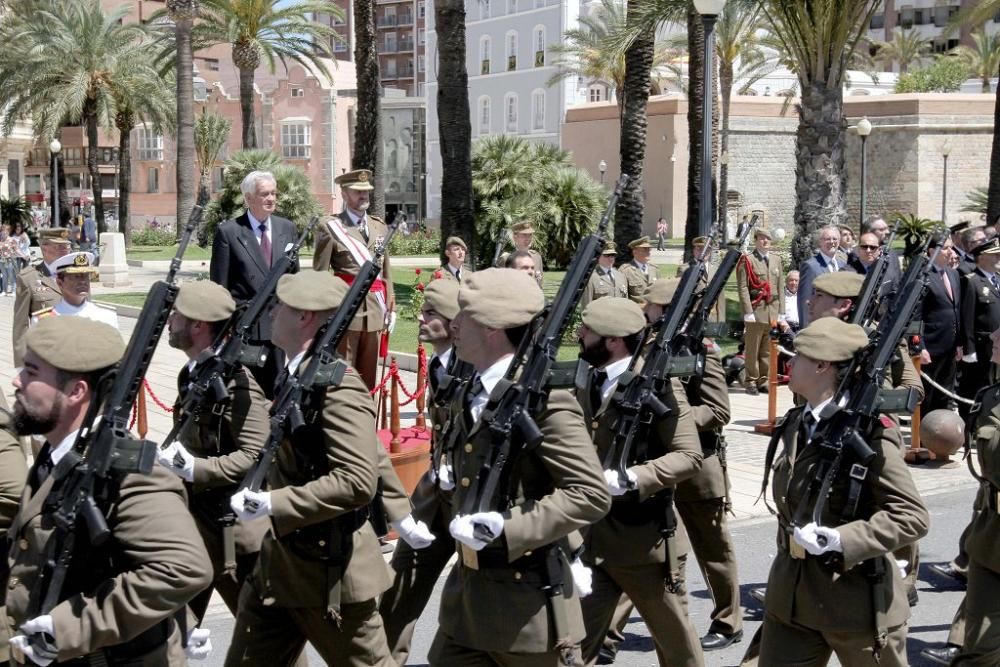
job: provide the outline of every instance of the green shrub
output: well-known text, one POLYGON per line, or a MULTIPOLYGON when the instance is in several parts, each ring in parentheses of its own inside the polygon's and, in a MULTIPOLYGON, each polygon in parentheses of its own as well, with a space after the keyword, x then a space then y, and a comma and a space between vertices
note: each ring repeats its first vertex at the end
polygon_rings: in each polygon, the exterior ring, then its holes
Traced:
POLYGON ((962 85, 969 77, 969 67, 958 58, 951 56, 939 56, 933 63, 925 67, 914 69, 900 75, 894 88, 894 92, 898 94, 904 93, 953 92, 959 91, 962 85))
POLYGON ((416 231, 405 237, 401 230, 396 232, 391 241, 388 250, 389 256, 438 256, 440 252, 441 239, 440 230, 435 229, 431 230, 416 231))
POLYGON ((176 242, 176 233, 173 225, 161 223, 154 218, 151 222, 141 229, 132 231, 131 238, 133 245, 156 246, 173 246, 176 242))

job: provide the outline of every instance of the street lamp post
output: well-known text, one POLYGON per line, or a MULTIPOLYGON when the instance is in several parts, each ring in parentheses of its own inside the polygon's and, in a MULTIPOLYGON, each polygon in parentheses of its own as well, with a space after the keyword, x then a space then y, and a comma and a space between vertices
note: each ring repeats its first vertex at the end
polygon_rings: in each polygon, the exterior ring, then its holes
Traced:
POLYGON ((712 77, 714 57, 714 27, 718 16, 725 6, 727 0, 694 0, 694 6, 701 16, 704 29, 703 108, 701 183, 701 191, 699 205, 699 236, 708 236, 712 223, 711 199, 712 127, 712 77))
POLYGON ((867 156, 866 145, 868 137, 871 133, 872 129, 872 125, 867 118, 863 118, 856 124, 856 129, 861 141, 861 168, 860 191, 860 206, 859 235, 864 232, 864 227, 866 215, 867 166, 867 156))
POLYGON ((727 242, 728 238, 728 192, 723 192, 723 190, 728 190, 728 169, 730 162, 730 157, 729 152, 724 150, 721 154, 719 159, 720 165, 720 172, 719 181, 720 185, 719 200, 717 218, 723 243, 727 242))
POLYGON ((598 167, 600 175, 602 185, 604 184, 605 176, 607 169, 607 163, 602 159, 599 163, 598 167))
POLYGON ((943 159, 943 171, 942 194, 942 203, 941 220, 943 224, 947 225, 946 215, 947 197, 948 165, 948 160, 951 150, 951 146, 947 142, 940 148, 943 159))
POLYGON ((61 227, 60 216, 60 208, 58 186, 58 156, 62 147, 60 141, 55 137, 51 142, 49 146, 52 157, 52 190, 53 212, 53 227, 61 227))

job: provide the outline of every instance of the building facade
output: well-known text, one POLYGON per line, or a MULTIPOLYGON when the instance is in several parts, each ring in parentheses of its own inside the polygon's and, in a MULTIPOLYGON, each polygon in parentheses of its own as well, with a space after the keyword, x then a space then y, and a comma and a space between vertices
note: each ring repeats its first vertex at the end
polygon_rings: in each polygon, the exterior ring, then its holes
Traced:
MULTIPOLYGON (((916 30, 919 35, 930 42, 932 52, 939 54, 945 53, 962 44, 972 45, 971 31, 966 26, 957 31, 948 30, 950 22, 958 12, 976 5, 980 0, 885 0, 871 19, 867 36, 870 43, 889 42, 897 30, 916 30)), ((985 24, 984 28, 988 34, 993 34, 1000 30, 1000 13, 985 24)), ((899 67, 893 64, 889 69, 899 67)))

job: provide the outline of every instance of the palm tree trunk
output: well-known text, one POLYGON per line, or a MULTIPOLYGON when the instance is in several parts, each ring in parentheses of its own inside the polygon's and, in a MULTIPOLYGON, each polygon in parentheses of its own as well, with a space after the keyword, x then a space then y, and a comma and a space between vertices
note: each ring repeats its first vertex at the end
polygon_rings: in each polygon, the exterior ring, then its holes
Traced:
POLYGON ((198 193, 196 201, 196 204, 203 207, 208 204, 211 198, 211 183, 210 172, 206 172, 201 174, 200 173, 198 193))
POLYGON ((990 78, 987 76, 982 78, 982 82, 981 91, 982 93, 987 94, 991 93, 991 83, 990 78))
MULTIPOLYGON (((254 149, 258 147, 255 129, 254 106, 254 69, 240 68, 239 73, 240 103, 241 110, 243 150, 254 149)), ((192 151, 193 149, 193 128, 192 130, 192 151)))
MULTIPOLYGON (((189 167, 195 162, 194 135, 193 57, 191 39, 192 19, 178 19, 175 26, 176 54, 176 89, 177 95, 176 166, 176 237, 179 241, 184 227, 194 205, 195 190, 194 173, 189 167)), ((130 238, 127 231, 126 244, 130 238)))
POLYGON ((803 87, 799 110, 800 116, 796 145, 796 184, 795 233, 792 245, 793 265, 806 260, 813 252, 811 242, 813 232, 825 225, 840 225, 846 221, 846 180, 844 152, 845 146, 846 124, 843 114, 843 94, 841 85, 830 88, 822 82, 813 82, 803 87))
POLYGON ((466 37, 464 0, 435 0, 434 7, 438 46, 438 89, 437 93, 438 121, 442 167, 441 190, 442 259, 444 240, 451 236, 459 236, 468 244, 470 261, 478 266, 475 245, 475 228, 473 214, 473 195, 471 165, 471 126, 468 96, 468 75, 466 69, 466 37))
POLYGON ((685 226, 685 242, 684 257, 685 261, 690 260, 693 247, 692 241, 700 235, 699 222, 699 208, 701 197, 701 187, 702 173, 701 156, 703 152, 703 97, 705 93, 703 70, 704 66, 704 29, 700 15, 690 3, 687 18, 688 50, 688 108, 687 119, 689 140, 688 157, 688 181, 687 214, 685 226))
MULTIPOLYGON (((987 207, 987 224, 994 224, 1000 216, 1000 132, 994 132, 991 152, 987 207)), ((997 87, 994 120, 995 127, 1000 127, 1000 86, 997 87)))
POLYGON ((374 189, 369 211, 376 215, 384 215, 384 195, 380 101, 381 84, 376 39, 375 0, 354 0, 355 60, 357 75, 358 105, 352 166, 356 169, 368 169, 373 173, 374 189))
POLYGON ((99 138, 98 133, 98 119, 96 105, 93 101, 88 99, 84 106, 83 115, 86 123, 88 143, 87 160, 88 171, 90 176, 93 196, 94 214, 99 232, 106 232, 107 228, 104 211, 101 180, 97 162, 99 138))
POLYGON ((123 119, 118 125, 119 137, 119 171, 118 194, 118 212, 119 226, 124 235, 125 248, 129 248, 132 244, 132 237, 130 219, 131 173, 130 136, 134 126, 134 118, 123 119))
MULTIPOLYGON (((652 31, 646 31, 637 38, 625 53, 625 75, 621 92, 623 113, 621 119, 620 146, 620 157, 621 173, 628 174, 632 179, 619 201, 615 213, 615 237, 619 250, 619 258, 623 261, 628 258, 628 243, 642 235, 644 207, 644 192, 642 175, 646 146, 647 124, 647 106, 651 83, 650 79, 654 52, 654 35, 652 31)), ((640 0, 628 0, 629 11, 637 7, 640 0)))

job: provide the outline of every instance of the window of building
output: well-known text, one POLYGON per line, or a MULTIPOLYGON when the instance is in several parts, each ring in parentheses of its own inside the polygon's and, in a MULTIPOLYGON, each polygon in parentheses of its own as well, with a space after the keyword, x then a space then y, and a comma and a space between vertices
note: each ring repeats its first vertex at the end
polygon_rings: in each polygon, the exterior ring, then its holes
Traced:
POLYGON ((517 57, 518 37, 516 31, 508 31, 505 38, 507 62, 507 71, 513 71, 517 69, 517 57))
POLYGON ((426 41, 426 31, 422 30, 418 30, 418 41, 419 45, 425 45, 426 41))
POLYGON ((491 124, 491 98, 488 96, 481 96, 478 101, 479 115, 479 119, 478 132, 479 136, 484 136, 490 134, 491 124))
POLYGON ((491 0, 479 0, 480 10, 480 19, 486 19, 490 18, 491 14, 491 0))
POLYGON ((937 6, 933 8, 933 17, 934 25, 938 27, 944 27, 947 25, 950 15, 949 6, 937 6))
POLYGON ((488 36, 482 36, 480 39, 480 64, 481 62, 480 73, 483 75, 490 74, 491 54, 491 38, 488 36))
POLYGON ((545 129, 545 110, 546 102, 545 91, 541 89, 537 89, 532 92, 532 129, 537 131, 545 129))
POLYGON ((590 102, 599 102, 603 101, 603 91, 602 87, 594 85, 590 87, 588 91, 588 98, 590 102))
POLYGON ((417 59, 418 71, 422 73, 425 72, 425 55, 419 55, 417 59))
POLYGON ((394 26, 397 24, 396 15, 396 8, 393 6, 389 6, 384 8, 384 13, 383 18, 381 22, 384 26, 394 26))
POLYGON ((219 59, 206 58, 202 60, 207 71, 219 71, 220 69, 219 59))
POLYGON ((281 133, 282 155, 285 158, 308 159, 311 153, 311 128, 308 122, 286 122, 281 124, 281 133))
POLYGON ((147 171, 147 193, 159 193, 159 169, 151 166, 147 171))
POLYGON ((292 98, 299 98, 304 97, 304 89, 301 87, 290 87, 290 94, 292 98))
POLYGON ((82 166, 85 162, 85 153, 84 149, 79 147, 69 148, 64 147, 60 155, 61 155, 60 161, 63 166, 82 166))
POLYGON ((534 5, 536 9, 544 7, 546 3, 546 0, 534 0, 534 5))
POLYGON ((899 26, 904 29, 907 30, 913 27, 914 17, 914 10, 912 6, 904 6, 899 13, 899 26))
POLYGON ((387 32, 384 37, 385 43, 385 52, 390 53, 397 51, 396 40, 396 32, 387 32))
POLYGON ((397 75, 397 64, 395 58, 390 58, 385 61, 386 66, 384 76, 388 78, 395 78, 397 75))
POLYGON ((884 28, 884 24, 885 18, 884 14, 877 14, 872 16, 869 26, 871 30, 878 30, 884 28))
POLYGON ((507 14, 513 14, 517 12, 517 0, 507 0, 507 14))
POLYGON ((336 39, 334 42, 334 49, 333 47, 334 52, 345 52, 348 50, 348 46, 347 42, 341 39, 336 39))
POLYGON ((213 191, 218 191, 222 189, 225 175, 225 167, 216 167, 212 169, 212 179, 211 186, 213 191))
POLYGON ((424 0, 421 0, 418 4, 417 11, 417 15, 419 19, 424 19, 426 15, 426 4, 424 0))
POLYGON ((508 93, 505 97, 505 131, 509 133, 517 133, 518 129, 518 98, 516 94, 512 93, 508 93))
POLYGON ((83 174, 70 172, 65 174, 65 187, 68 189, 79 189, 83 188, 83 174))
POLYGON ((43 192, 42 175, 25 175, 25 190, 26 194, 35 194, 43 192))
POLYGON ((154 130, 150 128, 143 127, 138 129, 138 138, 139 160, 144 161, 163 160, 163 137, 154 130))
POLYGON ((545 64, 545 27, 540 25, 534 28, 533 33, 534 57, 534 67, 543 67, 545 64))

